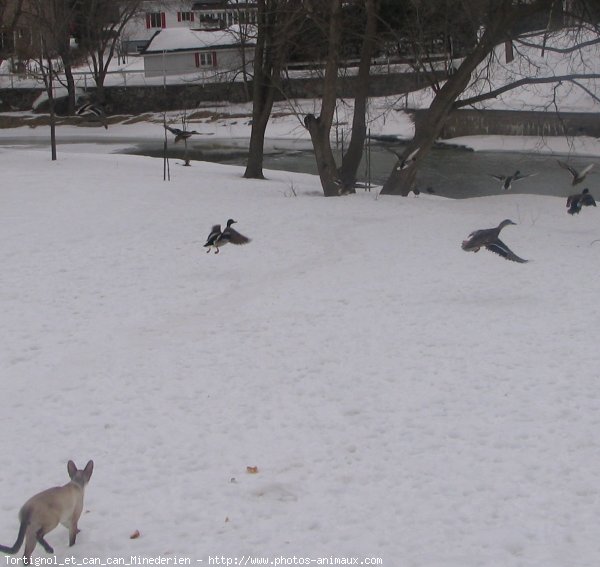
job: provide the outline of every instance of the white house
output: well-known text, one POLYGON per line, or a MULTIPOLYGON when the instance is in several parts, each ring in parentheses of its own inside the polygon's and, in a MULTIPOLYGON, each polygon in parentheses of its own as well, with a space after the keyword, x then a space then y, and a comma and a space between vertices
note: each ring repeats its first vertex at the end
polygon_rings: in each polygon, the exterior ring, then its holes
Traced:
POLYGON ((221 29, 238 24, 256 24, 257 9, 256 0, 206 0, 202 1, 186 0, 144 0, 141 4, 139 12, 127 25, 121 35, 121 41, 124 51, 128 53, 142 52, 158 30, 183 28, 190 29, 221 29))
POLYGON ((241 72, 245 61, 247 67, 252 63, 254 52, 254 41, 246 39, 242 43, 239 26, 234 26, 226 29, 209 31, 185 28, 163 29, 156 33, 143 53, 145 75, 149 77, 188 74, 205 71, 212 75, 221 75, 226 73, 232 75, 241 72))

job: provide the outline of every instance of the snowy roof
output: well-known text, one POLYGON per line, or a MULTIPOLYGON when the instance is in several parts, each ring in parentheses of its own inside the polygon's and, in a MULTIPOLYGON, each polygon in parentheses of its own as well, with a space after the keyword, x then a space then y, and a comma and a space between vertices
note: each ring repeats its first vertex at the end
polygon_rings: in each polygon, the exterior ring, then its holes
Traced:
MULTIPOLYGON (((200 30, 192 30, 188 28, 173 28, 160 30, 152 39, 149 44, 144 53, 161 53, 165 51, 181 51, 211 49, 213 48, 237 46, 240 44, 240 31, 239 26, 233 26, 226 29, 212 31, 200 30)), ((246 42, 247 47, 254 44, 246 42)))

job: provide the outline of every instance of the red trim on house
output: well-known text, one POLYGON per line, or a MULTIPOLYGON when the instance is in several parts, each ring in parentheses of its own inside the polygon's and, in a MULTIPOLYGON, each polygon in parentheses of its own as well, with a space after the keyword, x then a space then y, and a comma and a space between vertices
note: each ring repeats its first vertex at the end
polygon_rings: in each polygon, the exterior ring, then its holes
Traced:
POLYGON ((216 67, 217 65, 217 53, 218 52, 214 51, 212 53, 212 61, 213 67, 216 67))
POLYGON ((178 11, 177 14, 177 21, 180 22, 181 22, 182 15, 180 11, 178 11))
POLYGON ((146 13, 146 28, 149 29, 150 29, 151 25, 151 18, 150 13, 146 13))
POLYGON ((194 22, 194 12, 192 12, 191 15, 191 22, 194 22))
POLYGON ((163 12, 161 12, 161 28, 166 28, 166 14, 163 12))
POLYGON ((200 55, 197 51, 194 55, 195 57, 195 64, 198 69, 200 66, 200 55))

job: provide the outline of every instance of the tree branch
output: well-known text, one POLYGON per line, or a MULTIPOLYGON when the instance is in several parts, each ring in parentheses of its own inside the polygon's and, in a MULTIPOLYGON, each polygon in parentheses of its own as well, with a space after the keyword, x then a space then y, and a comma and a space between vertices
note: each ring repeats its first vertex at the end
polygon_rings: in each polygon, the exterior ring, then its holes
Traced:
POLYGON ((532 78, 524 78, 507 84, 497 89, 479 95, 456 101, 453 105, 454 109, 462 108, 476 103, 494 98, 506 92, 525 85, 544 84, 549 84, 563 81, 574 82, 579 79, 600 79, 600 74, 596 73, 574 74, 559 76, 532 78))
POLYGON ((589 89, 580 83, 576 80, 572 80, 571 82, 575 85, 581 89, 592 98, 595 102, 600 102, 600 98, 594 93, 589 89))
MULTIPOLYGON (((548 45, 544 45, 543 48, 546 52, 549 52, 565 54, 577 52, 583 48, 600 44, 600 37, 595 39, 581 42, 574 45, 566 48, 550 47, 548 45)), ((530 42, 520 39, 514 41, 523 46, 542 50, 542 45, 534 42, 530 42)))

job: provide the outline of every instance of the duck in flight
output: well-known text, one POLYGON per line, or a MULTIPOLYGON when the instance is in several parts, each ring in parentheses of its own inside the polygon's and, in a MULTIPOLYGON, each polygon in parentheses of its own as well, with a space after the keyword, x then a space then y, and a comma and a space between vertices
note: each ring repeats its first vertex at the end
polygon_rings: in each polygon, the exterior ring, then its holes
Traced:
POLYGON ((395 169, 399 171, 403 170, 413 165, 416 160, 416 156, 420 150, 420 147, 418 147, 414 150, 405 158, 400 154, 394 150, 389 150, 397 156, 399 162, 395 169))
POLYGON ((226 228, 221 232, 221 225, 214 225, 211 230, 204 246, 208 248, 207 253, 213 248, 215 249, 215 254, 219 252, 220 247, 228 243, 239 245, 246 244, 252 240, 233 229, 231 225, 238 222, 233 219, 228 219, 226 228))
POLYGON ((585 188, 580 194, 576 194, 570 195, 567 199, 566 205, 568 208, 568 213, 572 215, 579 214, 583 206, 597 206, 595 200, 589 192, 589 188, 585 188))
POLYGON ((526 174, 522 174, 518 169, 514 174, 508 176, 491 174, 489 175, 502 183, 502 189, 506 191, 510 190, 512 186, 512 183, 526 178, 532 176, 536 175, 536 173, 526 174))
POLYGON ((106 115, 102 107, 98 105, 91 103, 86 103, 79 107, 76 111, 76 115, 89 118, 93 120, 98 120, 104 125, 105 129, 108 129, 106 115))
POLYGON ((498 226, 494 228, 477 230, 471 233, 462 243, 462 249, 466 251, 478 252, 482 247, 503 257, 506 259, 520 263, 525 263, 529 261, 519 257, 510 250, 499 238, 500 231, 507 225, 516 225, 511 219, 505 219, 498 226))
POLYGON ((196 130, 188 131, 164 125, 165 129, 175 135, 175 139, 174 142, 177 143, 181 140, 186 140, 195 134, 200 134, 196 130))
POLYGON ((572 186, 576 185, 580 183, 585 179, 587 175, 594 166, 594 164, 590 164, 580 171, 576 170, 575 168, 560 160, 557 160, 558 164, 564 169, 570 172, 572 176, 572 186))

